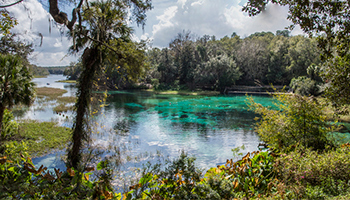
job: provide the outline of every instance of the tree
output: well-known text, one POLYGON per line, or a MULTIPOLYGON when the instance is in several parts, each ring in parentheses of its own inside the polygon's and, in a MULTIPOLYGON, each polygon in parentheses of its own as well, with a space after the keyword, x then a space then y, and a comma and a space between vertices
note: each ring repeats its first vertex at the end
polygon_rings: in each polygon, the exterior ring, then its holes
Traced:
POLYGON ((179 82, 182 86, 183 85, 187 84, 188 85, 190 89, 194 89, 194 74, 193 72, 196 67, 195 52, 195 46, 193 41, 192 40, 191 31, 186 31, 188 32, 183 31, 182 33, 178 33, 178 34, 175 38, 169 45, 170 49, 174 52, 174 64, 177 68, 178 70, 179 82))
POLYGON ((111 67, 117 68, 123 63, 124 70, 128 72, 129 78, 134 79, 142 72, 144 65, 140 60, 142 61, 144 54, 140 53, 139 46, 133 44, 130 38, 132 30, 126 25, 130 8, 134 6, 134 11, 132 14, 138 24, 144 24, 145 16, 145 12, 151 8, 150 0, 141 1, 137 0, 96 1, 90 2, 86 1, 86 5, 82 7, 83 0, 81 0, 78 6, 73 12, 73 19, 69 22, 67 17, 58 12, 57 1, 50 0, 50 13, 56 22, 65 24, 70 31, 70 35, 73 39, 74 43, 70 50, 73 54, 84 49, 82 56, 82 71, 79 77, 78 86, 76 108, 76 116, 73 128, 72 145, 68 152, 68 166, 78 168, 81 158, 81 152, 85 142, 90 139, 87 132, 88 126, 88 117, 93 85, 97 78, 105 69, 106 63, 111 67), (75 11, 79 16, 78 20, 80 22, 73 28, 76 18, 75 11))
POLYGON ((240 71, 239 73, 239 68, 237 67, 235 62, 226 55, 219 55, 221 56, 212 57, 202 68, 198 68, 196 71, 197 78, 196 79, 203 84, 207 84, 212 85, 215 90, 219 90, 222 93, 224 93, 226 88, 231 86, 234 85, 241 75, 240 71))
MULTIPOLYGON (((350 1, 335 0, 331 1, 326 0, 314 1, 284 0, 271 0, 272 3, 290 7, 289 8, 289 12, 288 19, 293 22, 291 29, 295 27, 295 25, 299 25, 303 31, 311 36, 317 38, 318 45, 322 52, 321 59, 327 62, 322 75, 324 80, 328 81, 330 86, 326 90, 327 97, 331 99, 335 105, 340 106, 343 104, 350 104, 350 91, 348 88, 348 84, 350 81, 348 74, 350 66, 349 54, 350 44, 349 39, 350 41, 350 1)), ((248 12, 250 16, 256 15, 263 11, 270 0, 249 0, 243 8, 243 11, 248 12)))
POLYGON ((288 30, 277 30, 276 32, 276 36, 280 36, 289 37, 290 33, 290 31, 288 30))
POLYGON ((81 72, 82 66, 82 62, 80 61, 76 63, 75 62, 71 62, 70 64, 65 70, 63 74, 63 75, 67 76, 67 79, 70 80, 77 80, 81 72))
MULTIPOLYGON (((265 82, 265 79, 269 64, 270 61, 269 58, 268 46, 271 40, 271 34, 266 33, 257 33, 253 34, 244 40, 243 41, 235 52, 236 60, 238 66, 243 73, 242 78, 245 84, 253 84, 257 80, 261 82, 265 82)), ((272 36, 273 38, 273 33, 272 36)))
POLYGON ((300 35, 301 36, 297 36, 289 38, 289 43, 288 52, 287 56, 289 64, 286 69, 288 73, 289 77, 289 79, 300 76, 306 76, 307 74, 307 69, 310 65, 314 64, 318 65, 321 61, 319 56, 320 52, 316 47, 315 41, 313 40, 300 35))
POLYGON ((8 11, 4 10, 0 10, 0 35, 1 33, 4 37, 5 36, 9 34, 10 34, 10 29, 17 25, 17 20, 11 16, 10 15, 8 11))
POLYGON ((327 134, 334 131, 334 127, 329 125, 326 120, 327 118, 323 111, 327 104, 318 101, 313 97, 305 97, 297 95, 283 94, 277 94, 273 96, 276 101, 275 104, 277 108, 273 109, 263 106, 255 102, 251 96, 249 99, 249 107, 257 113, 261 115, 261 119, 257 124, 255 130, 259 135, 263 141, 276 150, 287 150, 294 145, 300 145, 318 150, 323 149, 328 145, 332 145, 332 142, 328 138, 327 134))
POLYGON ((33 46, 32 44, 26 44, 18 39, 16 39, 16 34, 8 34, 0 38, 0 53, 2 54, 6 54, 8 53, 14 55, 18 55, 22 60, 22 64, 27 65, 29 65, 28 56, 34 51, 33 46))
MULTIPOLYGON (((14 105, 20 104, 29 105, 33 102, 34 90, 34 83, 31 82, 32 77, 27 67, 23 66, 21 63, 21 58, 17 56, 0 54, 0 67, 1 65, 0 72, 0 124, 2 125, 3 116, 5 108, 10 108, 14 105)), ((1 132, 1 126, 0 128, 0 134, 1 132)))

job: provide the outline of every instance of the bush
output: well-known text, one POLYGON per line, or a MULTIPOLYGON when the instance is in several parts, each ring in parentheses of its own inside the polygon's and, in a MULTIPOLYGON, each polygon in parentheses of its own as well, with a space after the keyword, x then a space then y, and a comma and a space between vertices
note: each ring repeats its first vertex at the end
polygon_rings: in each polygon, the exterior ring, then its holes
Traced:
POLYGON ((113 199, 121 199, 121 194, 112 193, 112 189, 110 182, 111 173, 108 165, 108 161, 101 161, 97 166, 97 173, 94 173, 95 179, 89 181, 89 177, 92 173, 93 168, 87 168, 83 171, 74 170, 69 168, 65 171, 61 171, 55 168, 54 173, 49 171, 46 167, 42 166, 37 170, 33 164, 30 158, 24 158, 23 155, 19 162, 14 162, 6 157, 0 157, 0 198, 3 199, 113 199))
POLYGON ((322 199, 326 196, 336 196, 345 194, 350 192, 350 150, 349 146, 345 146, 345 147, 322 153, 315 152, 309 149, 299 149, 288 154, 284 154, 277 160, 276 171, 278 174, 278 179, 287 187, 283 190, 289 190, 293 196, 302 196, 308 199, 322 199))
POLYGON ((272 97, 276 100, 275 106, 278 108, 274 110, 263 106, 261 104, 255 103, 251 97, 248 99, 250 109, 261 115, 261 119, 257 124, 255 130, 259 135, 263 141, 267 143, 271 147, 278 151, 287 150, 294 146, 299 145, 310 147, 315 150, 321 150, 326 148, 326 146, 332 146, 334 145, 328 133, 332 132, 336 128, 325 121, 327 118, 323 111, 327 105, 312 97, 305 97, 297 95, 283 94, 276 94, 272 97))
POLYGON ((222 166, 208 170, 203 177, 201 171, 196 168, 194 164, 195 159, 187 156, 185 153, 182 153, 179 158, 171 162, 162 170, 160 165, 144 169, 143 175, 137 184, 131 187, 132 190, 128 193, 128 198, 143 199, 226 199, 258 197, 262 196, 267 193, 272 189, 275 174, 273 170, 273 166, 275 158, 268 152, 254 152, 251 154, 249 153, 236 163, 229 159, 226 164, 222 166))
POLYGON ((312 96, 310 95, 316 96, 320 95, 323 92, 319 84, 314 80, 305 76, 300 76, 297 78, 293 78, 291 81, 290 86, 296 94, 306 96, 312 96))
POLYGON ((18 124, 15 120, 14 122, 14 117, 12 113, 12 112, 8 111, 10 110, 5 109, 3 119, 1 137, 1 141, 6 140, 12 137, 13 135, 13 134, 18 132, 18 124))
POLYGON ((159 84, 159 80, 157 79, 151 79, 151 84, 153 87, 154 88, 158 88, 159 84))

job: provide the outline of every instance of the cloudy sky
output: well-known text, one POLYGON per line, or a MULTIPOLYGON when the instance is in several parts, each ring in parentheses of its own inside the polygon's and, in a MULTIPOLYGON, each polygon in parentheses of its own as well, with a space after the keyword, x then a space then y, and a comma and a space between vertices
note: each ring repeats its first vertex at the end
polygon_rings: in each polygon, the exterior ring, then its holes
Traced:
MULTIPOLYGON (((245 4, 246 0, 152 0, 153 9, 147 13, 147 21, 144 30, 132 24, 135 30, 134 40, 149 39, 153 47, 166 47, 171 40, 180 32, 189 30, 192 33, 198 36, 209 35, 215 35, 217 39, 226 35, 230 36, 235 31, 240 37, 245 37, 255 32, 266 31, 270 31, 274 33, 278 30, 282 30, 291 23, 286 20, 287 14, 287 8, 280 7, 275 5, 268 5, 266 12, 254 17, 250 17, 241 11, 242 6, 245 4)), ((32 57, 31 62, 40 66, 58 66, 67 65, 71 62, 77 60, 78 57, 67 55, 67 50, 71 43, 64 34, 65 28, 61 27, 49 22, 50 16, 47 11, 49 6, 40 3, 36 0, 24 0, 23 3, 13 6, 8 9, 17 19, 20 24, 15 27, 14 32, 18 33, 22 39, 34 44, 35 50, 32 57), (43 34, 43 42, 40 47, 40 40, 39 33, 43 34), (51 34, 49 30, 51 26, 51 34)), ((300 30, 297 29, 292 32, 293 35, 300 34, 300 30)), ((72 11, 67 7, 67 14, 72 11)))

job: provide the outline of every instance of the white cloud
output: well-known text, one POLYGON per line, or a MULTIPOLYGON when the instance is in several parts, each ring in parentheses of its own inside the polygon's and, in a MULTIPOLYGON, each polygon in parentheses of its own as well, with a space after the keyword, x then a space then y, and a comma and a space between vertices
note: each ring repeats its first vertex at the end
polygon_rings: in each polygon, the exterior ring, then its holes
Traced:
POLYGON ((69 56, 70 57, 65 57, 68 51, 69 46, 71 46, 72 42, 68 40, 64 33, 62 36, 62 31, 66 30, 64 26, 54 24, 51 20, 51 24, 48 19, 52 19, 49 14, 38 1, 34 0, 27 0, 23 2, 14 6, 9 7, 8 10, 14 15, 18 22, 18 25, 13 28, 13 32, 19 35, 20 38, 28 43, 33 43, 34 49, 35 50, 30 61, 31 63, 43 66, 49 66, 68 65, 71 61, 75 61, 77 58, 69 56), (41 41, 41 36, 40 38, 39 33, 43 36, 43 40, 42 45, 40 45, 41 41), (49 30, 51 25, 51 34, 49 30))
MULTIPOLYGON (((234 32, 243 37, 247 36, 255 32, 266 31, 270 31, 274 33, 278 30, 282 30, 291 23, 286 19, 288 10, 287 8, 274 5, 268 5, 266 11, 255 17, 249 17, 247 13, 242 12, 242 6, 247 1, 221 0, 214 1, 210 0, 179 0, 176 2, 171 2, 167 1, 161 4, 161 8, 158 8, 159 2, 155 1, 154 10, 148 13, 148 20, 146 23, 146 32, 153 34, 149 36, 153 39, 153 45, 159 47, 164 47, 180 32, 184 30, 189 30, 199 36, 205 35, 215 35, 218 39, 226 35, 230 36, 234 32)), ((293 34, 298 34, 303 32, 297 30, 293 31, 293 34)))
MULTIPOLYGON (((140 28, 135 27, 134 40, 139 41, 142 39, 149 39, 153 41, 153 46, 160 47, 165 47, 180 32, 189 30, 193 33, 199 36, 205 35, 215 35, 218 39, 228 34, 228 36, 235 32, 242 37, 247 36, 255 32, 262 31, 269 31, 273 32, 283 29, 291 23, 286 20, 288 9, 274 5, 268 5, 266 12, 254 17, 250 17, 241 11, 243 5, 245 4, 246 0, 237 1, 233 0, 164 0, 152 0, 154 9, 147 13, 147 22, 142 32, 140 28)), ((49 23, 50 15, 45 8, 36 0, 27 0, 24 2, 11 7, 7 10, 12 11, 20 24, 14 28, 15 32, 20 34, 20 37, 26 41, 34 44, 35 48, 35 55, 31 62, 40 65, 67 65, 72 61, 76 61, 77 57, 65 57, 69 47, 73 44, 65 36, 61 34, 61 30, 66 30, 63 26, 51 25, 53 30, 49 34, 49 23), (43 35, 43 43, 40 47, 40 40, 39 33, 43 35)), ((292 32, 298 34, 302 33, 299 28, 292 32)))

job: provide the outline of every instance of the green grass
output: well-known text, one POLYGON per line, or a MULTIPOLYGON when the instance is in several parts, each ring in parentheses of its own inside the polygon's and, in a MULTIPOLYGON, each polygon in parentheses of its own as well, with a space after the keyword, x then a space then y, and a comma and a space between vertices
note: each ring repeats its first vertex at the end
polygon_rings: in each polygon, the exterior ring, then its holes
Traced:
POLYGON ((25 142, 26 142, 28 148, 27 153, 32 157, 40 156, 51 152, 54 150, 61 149, 65 148, 71 137, 71 129, 65 127, 61 127, 56 124, 58 123, 52 122, 44 122, 30 121, 26 121, 19 124, 19 132, 15 137, 25 142))
POLYGON ((67 93, 67 90, 56 88, 40 87, 42 88, 36 88, 36 93, 38 97, 42 97, 44 96, 48 98, 48 100, 55 99, 56 99, 60 96, 61 96, 65 93, 67 93))
POLYGON ((75 80, 58 80, 60 81, 55 81, 58 82, 71 83, 77 83, 77 81, 75 80))

